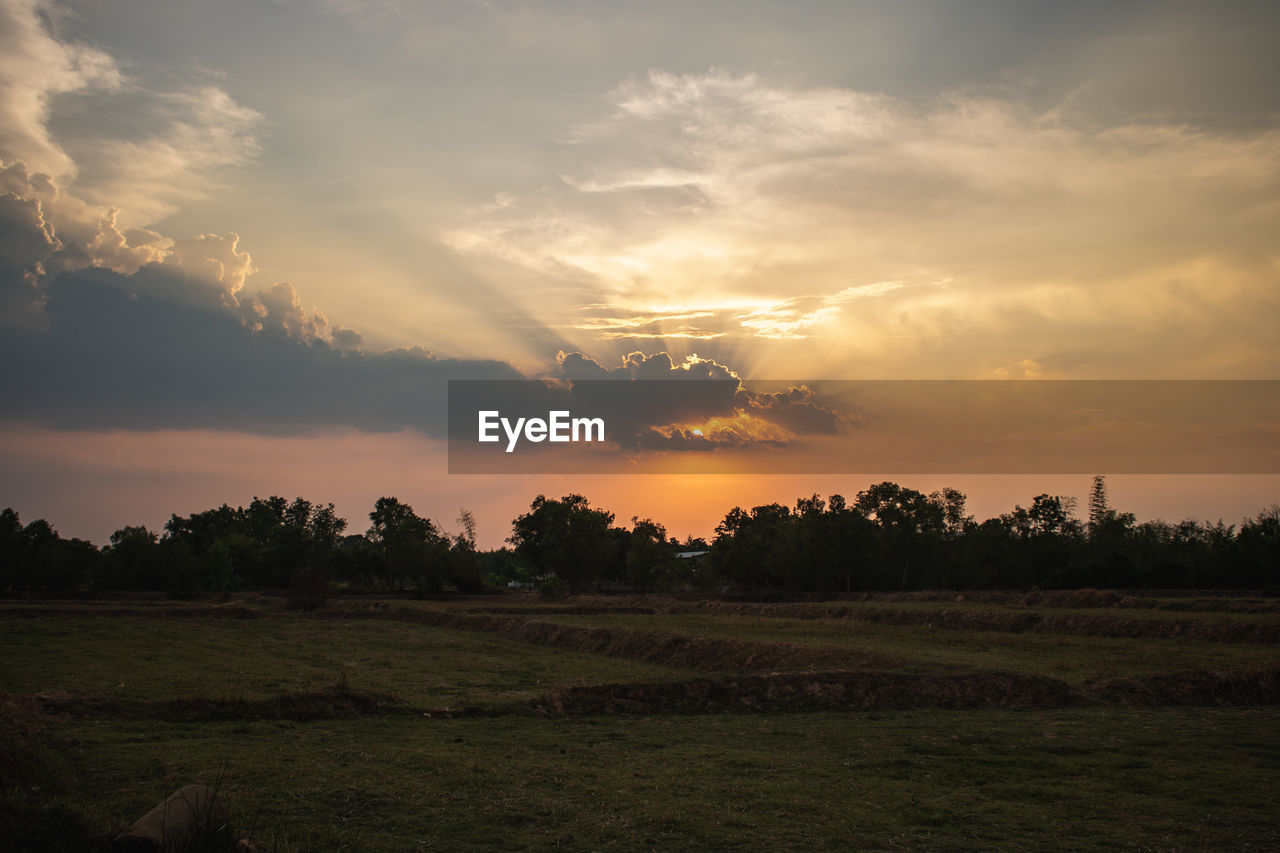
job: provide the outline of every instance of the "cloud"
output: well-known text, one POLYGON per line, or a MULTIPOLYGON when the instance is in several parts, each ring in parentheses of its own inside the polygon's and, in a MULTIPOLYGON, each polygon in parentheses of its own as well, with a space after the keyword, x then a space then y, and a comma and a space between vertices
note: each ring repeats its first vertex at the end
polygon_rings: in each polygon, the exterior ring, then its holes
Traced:
POLYGON ((360 350, 363 345, 363 336, 358 331, 340 326, 334 326, 331 333, 331 338, 333 346, 337 349, 345 351, 360 350))
POLYGON ((89 205, 113 205, 128 210, 134 221, 148 224, 176 211, 180 203, 208 197, 211 189, 210 174, 221 168, 251 163, 261 150, 258 134, 263 121, 262 113, 234 101, 228 93, 215 86, 203 85, 170 92, 135 92, 127 107, 136 130, 133 136, 106 139, 85 137, 71 147, 79 168, 77 192, 89 205))
MULTIPOLYGON (((473 210, 442 237, 462 254, 495 257, 589 289, 596 298, 565 325, 603 339, 823 339, 832 362, 903 363, 903 355, 946 353, 949 367, 965 364, 967 375, 985 375, 997 366, 1086 342, 1097 347, 1123 333, 1209 336, 1227 342, 1271 301, 1276 282, 1273 234, 1280 229, 1280 132, 1272 127, 1220 130, 1165 116, 1102 123, 1067 102, 1036 108, 1015 89, 952 92, 925 101, 713 69, 700 75, 654 72, 629 79, 612 92, 607 114, 574 129, 569 142, 579 167, 533 197, 510 196, 503 207, 473 210), (1167 314, 1185 299, 1167 287, 1175 279, 1209 309, 1195 318, 1167 314), (1228 295, 1219 276, 1230 270, 1234 294, 1228 295)), ((1169 369, 1167 360, 1134 344, 1131 355, 1145 371, 1169 369)))
POLYGON ((13 193, 0 194, 0 266, 22 268, 32 268, 48 260, 61 246, 51 224, 44 219, 41 203, 36 199, 25 199, 13 193))
POLYGON ((293 286, 287 282, 278 282, 269 289, 256 296, 250 304, 249 309, 254 320, 250 326, 256 330, 304 341, 328 340, 330 336, 328 319, 319 311, 308 312, 303 306, 301 300, 293 286))
POLYGON ((44 263, 62 246, 52 227, 44 218, 41 203, 36 199, 25 199, 12 192, 0 194, 0 310, 0 330, 7 326, 36 327, 42 325, 43 315, 40 309, 42 298, 38 282, 44 271, 44 263))
POLYGON ((768 420, 756 417, 742 411, 736 411, 730 416, 709 418, 695 427, 665 426, 646 429, 635 438, 634 446, 642 450, 697 452, 733 450, 755 446, 783 447, 796 438, 796 434, 768 420))
POLYGON ((815 327, 821 327, 839 319, 845 306, 858 300, 878 297, 904 287, 901 282, 877 282, 869 284, 851 286, 839 292, 825 296, 811 296, 791 298, 765 307, 734 316, 742 329, 760 337, 783 339, 800 339, 811 337, 815 327))
POLYGON ((853 414, 841 411, 828 401, 820 403, 813 390, 806 385, 792 385, 782 391, 773 393, 757 392, 751 394, 746 414, 764 418, 794 434, 809 435, 833 435, 850 430, 856 425, 858 418, 853 414))
POLYGON ((856 301, 876 298, 904 287, 903 282, 877 282, 851 286, 832 294, 792 297, 779 300, 726 300, 727 304, 665 311, 658 309, 638 310, 602 303, 587 305, 579 309, 580 319, 565 324, 569 328, 595 333, 596 340, 657 339, 680 339, 710 341, 732 335, 741 335, 782 340, 798 340, 814 337, 831 329, 844 315, 846 308, 856 301))
POLYGON ((37 172, 29 173, 25 163, 10 162, 6 164, 0 159, 0 192, 12 193, 20 196, 38 199, 45 203, 57 198, 59 192, 47 174, 37 172))
MULTIPOLYGON (((153 79, 126 74, 113 57, 96 47, 66 38, 59 24, 71 13, 39 0, 0 0, 0 159, 38 181, 47 212, 63 232, 90 229, 104 216, 118 217, 124 228, 145 226, 173 213, 181 202, 207 197, 211 188, 210 175, 218 169, 248 163, 260 153, 261 113, 236 101, 221 87, 199 82, 173 82, 172 76, 153 79)), ((92 243, 93 230, 73 242, 92 243)), ((31 196, 30 188, 8 190, 31 196)))
MULTIPOLYGON (((282 435, 334 426, 374 432, 411 429, 436 438, 445 435, 445 391, 448 380, 463 378, 514 379, 524 375, 501 360, 441 358, 422 348, 366 352, 359 331, 330 324, 322 312, 306 308, 294 285, 282 281, 252 293, 245 285, 256 269, 235 233, 198 235, 173 241, 147 229, 122 230, 112 209, 90 228, 76 220, 79 240, 65 241, 45 214, 43 199, 0 192, 0 359, 25 368, 6 372, 0 383, 0 418, 68 429, 230 429, 282 435)), ((0 166, 3 186, 44 195, 55 205, 64 197, 54 185, 16 165, 0 166)))
MULTIPOLYGON (((220 286, 225 306, 238 307, 236 296, 253 270, 248 254, 237 250, 237 235, 204 235, 176 240, 141 225, 174 211, 176 203, 205 195, 210 171, 246 162, 258 153, 256 132, 262 117, 213 85, 156 88, 123 73, 114 59, 101 50, 68 39, 59 32, 64 13, 52 5, 24 0, 0 0, 0 219, 0 299, 5 307, 2 324, 33 329, 47 328, 52 317, 41 309, 47 298, 47 280, 59 274, 98 266, 128 276, 145 266, 163 261, 220 286), (61 114, 60 133, 49 130, 61 114)), ((279 291, 269 291, 262 300, 248 299, 245 311, 260 309, 271 322, 321 332, 316 316, 300 321, 295 302, 279 291)), ((184 287, 177 289, 188 296, 202 295, 193 305, 208 303, 208 292, 184 287)))
POLYGON ((239 235, 232 231, 223 235, 206 234, 178 239, 173 244, 172 262, 186 271, 218 284, 226 295, 233 298, 241 291, 248 276, 256 271, 249 253, 239 249, 239 235))
POLYGON ((315 319, 304 314, 290 285, 279 285, 253 304, 264 307, 261 328, 249 327, 235 306, 227 306, 208 281, 192 276, 172 265, 152 263, 127 276, 98 267, 63 273, 47 284, 45 330, 10 329, 0 336, 0 358, 25 369, 5 372, 0 395, 0 417, 62 428, 97 429, 234 429, 269 434, 294 433, 341 425, 367 431, 393 431, 408 428, 436 437, 445 434, 445 383, 452 378, 516 379, 522 375, 501 361, 442 359, 420 348, 370 353, 332 346, 314 332, 315 319))
POLYGON ((96 234, 86 248, 88 265, 100 266, 127 274, 148 263, 159 262, 168 257, 174 242, 160 233, 146 229, 131 229, 127 234, 118 227, 119 208, 110 208, 106 214, 100 218, 96 234))
POLYGON ((111 90, 121 87, 123 78, 114 60, 104 52, 88 45, 58 40, 49 32, 50 7, 36 0, 3 0, 0 4, 0 150, 7 158, 23 160, 36 171, 62 178, 72 177, 76 170, 74 162, 49 133, 46 123, 53 97, 88 89, 111 90))
POLYGON ((743 447, 752 444, 783 444, 805 435, 833 435, 853 428, 856 418, 816 399, 812 389, 801 385, 770 393, 750 389, 732 368, 694 354, 677 363, 666 351, 649 354, 637 351, 625 355, 618 366, 609 368, 580 352, 564 353, 558 353, 555 378, 571 382, 570 399, 581 411, 606 418, 612 438, 627 448, 657 450, 701 450, 743 447))
POLYGON ((557 378, 573 380, 599 380, 603 379, 713 381, 728 383, 735 392, 740 388, 740 376, 730 368, 711 359, 704 359, 693 353, 677 364, 666 351, 647 355, 639 350, 623 356, 618 367, 608 368, 582 353, 559 351, 557 355, 557 378))
POLYGON ((583 306, 580 310, 581 319, 567 324, 568 328, 593 332, 598 340, 637 338, 683 338, 693 340, 710 340, 726 333, 714 330, 704 325, 708 318, 716 318, 719 312, 709 310, 644 312, 619 308, 601 304, 583 306))
MULTIPOLYGON (((183 264, 151 262, 126 275, 98 266, 43 277, 41 302, 31 306, 45 321, 0 334, 0 359, 28 366, 6 374, 0 387, 0 418, 68 429, 231 429, 264 434, 294 434, 332 426, 377 432, 411 429, 432 437, 446 436, 446 386, 455 379, 515 380, 518 400, 543 412, 564 407, 606 417, 615 440, 626 450, 719 449, 789 442, 798 436, 833 434, 851 423, 850 418, 820 404, 806 387, 765 394, 748 390, 731 367, 693 354, 677 362, 667 352, 632 352, 609 367, 580 352, 560 352, 550 382, 531 381, 504 361, 441 358, 419 347, 368 353, 357 331, 331 326, 321 313, 305 309, 294 287, 284 282, 249 297, 222 264, 200 264, 200 255, 221 255, 238 271, 251 267, 250 259, 232 236, 192 240, 183 245, 183 264)), ((57 236, 40 218, 39 202, 0 196, 0 215, 24 226, 8 230, 14 237, 10 260, 35 265, 57 252, 57 236)))

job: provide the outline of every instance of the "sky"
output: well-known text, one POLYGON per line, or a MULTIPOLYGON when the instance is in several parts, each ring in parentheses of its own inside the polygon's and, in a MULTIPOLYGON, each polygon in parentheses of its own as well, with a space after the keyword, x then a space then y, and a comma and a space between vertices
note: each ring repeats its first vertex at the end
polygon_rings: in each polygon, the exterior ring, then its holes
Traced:
MULTIPOLYGON (((635 376, 652 369, 766 379, 1280 379, 1280 88, 1280 12, 1273 3, 1085 2, 399 2, 395 0, 247 0, 222 3, 0 0, 0 444, 0 504, 102 545, 113 529, 276 493, 334 503, 359 532, 376 497, 393 493, 452 530, 460 507, 475 512, 484 544, 498 545, 534 494, 580 492, 626 519, 653 516, 678 535, 708 535, 729 507, 865 489, 871 476, 813 475, 449 475, 440 423, 447 380, 563 377, 574 367, 635 376)), ((1113 477, 1112 502, 1142 517, 1238 519, 1280 499, 1280 476, 1113 477)), ((1089 476, 903 475, 912 488, 960 487, 981 519, 1045 492, 1085 497, 1089 476)))

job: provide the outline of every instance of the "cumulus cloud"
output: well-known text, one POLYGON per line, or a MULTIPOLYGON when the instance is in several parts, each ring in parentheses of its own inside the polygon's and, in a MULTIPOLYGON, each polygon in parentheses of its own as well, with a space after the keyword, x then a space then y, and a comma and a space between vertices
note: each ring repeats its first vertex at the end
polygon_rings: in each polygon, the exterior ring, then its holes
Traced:
POLYGON ((25 199, 13 193, 0 194, 0 266, 24 268, 32 268, 49 259, 61 246, 51 224, 45 220, 40 200, 34 199, 25 199))
POLYGON ((0 192, 12 193, 20 196, 38 199, 47 204, 58 197, 58 191, 48 175, 40 172, 29 172, 25 163, 17 162, 6 163, 0 158, 0 192))
MULTIPOLYGON (((68 352, 84 352, 64 335, 75 324, 104 346, 114 319, 119 329, 168 316, 213 351, 212 330, 219 328, 223 344, 279 337, 282 346, 314 344, 360 358, 359 334, 345 329, 334 346, 328 320, 319 312, 306 309, 292 284, 278 282, 252 293, 245 284, 257 270, 234 232, 174 238, 143 226, 173 211, 179 203, 207 195, 214 170, 249 162, 258 152, 261 115, 216 86, 151 81, 126 75, 109 55, 63 36, 56 7, 25 0, 0 0, 0 205, 0 276, 5 324, 40 334, 5 342, 8 349, 28 359, 43 351, 52 364, 76 360, 68 352), (74 105, 74 117, 52 134, 54 95, 74 105), (95 299, 102 303, 101 324, 89 324, 79 308, 95 299), (94 297, 82 288, 85 281, 107 282, 111 288, 94 297), (126 292, 129 304, 111 301, 126 292), (195 316, 208 320, 193 327, 195 316)), ((164 346, 174 345, 176 358, 186 348, 167 332, 144 324, 114 343, 133 353, 154 344, 152 357, 164 361, 164 346)), ((21 416, 22 402, 14 399, 10 409, 21 416)), ((103 353, 103 371, 117 357, 103 353)))
POLYGON ((363 343, 363 337, 360 332, 336 324, 331 331, 331 340, 334 347, 340 350, 349 351, 362 349, 363 343))
POLYGON ((330 335, 328 319, 319 311, 307 311, 293 286, 287 282, 278 282, 269 289, 257 295, 248 306, 254 321, 251 326, 256 330, 305 341, 328 340, 330 335))
MULTIPOLYGON (((248 254, 237 249, 237 235, 203 235, 175 240, 144 225, 174 210, 178 202, 204 195, 211 170, 246 162, 258 153, 256 130, 262 117, 216 87, 204 85, 157 88, 125 74, 115 60, 101 50, 66 37, 61 31, 64 13, 53 5, 27 0, 0 0, 0 276, 5 325, 39 329, 49 327, 51 318, 44 310, 51 280, 59 274, 97 267, 129 276, 148 265, 163 261, 221 289, 223 307, 240 308, 236 296, 254 270, 248 254), (88 132, 76 132, 76 122, 64 123, 56 136, 50 129, 56 105, 73 103, 88 132), (101 133, 100 127, 116 128, 116 135, 101 133)), ((250 297, 243 309, 248 314, 260 309, 263 316, 293 334, 323 336, 326 326, 314 313, 302 322, 297 296, 270 290, 260 298, 250 297)), ((194 306, 207 306, 208 292, 183 286, 164 294, 157 275, 140 278, 152 286, 149 295, 168 300, 188 298, 194 306)))
POLYGON ((0 160, 16 172, 0 181, 8 191, 41 199, 49 216, 78 243, 92 243, 99 219, 108 215, 124 229, 144 227, 175 211, 180 203, 208 196, 211 175, 219 168, 247 163, 259 154, 262 115, 217 86, 199 82, 173 82, 172 77, 153 80, 127 74, 113 57, 96 47, 66 37, 60 25, 69 13, 40 0, 0 0, 0 160), (28 187, 10 186, 21 174, 31 178, 28 187), (50 129, 55 119, 62 117, 57 135, 50 129))
POLYGON ((742 447, 751 444, 784 444, 804 435, 833 435, 854 427, 856 418, 817 399, 809 386, 789 386, 778 392, 753 391, 731 367, 694 354, 676 362, 666 351, 648 354, 638 351, 624 355, 616 367, 608 367, 580 352, 561 352, 557 356, 555 378, 571 382, 570 401, 585 411, 605 417, 615 440, 630 448, 657 450, 705 450, 742 447))
MULTIPOLYGON (((504 361, 442 358, 418 346, 373 353, 362 349, 358 332, 329 326, 322 314, 306 311, 292 286, 284 282, 251 297, 229 293, 215 277, 188 272, 174 263, 152 263, 126 275, 98 266, 60 273, 44 283, 43 326, 8 329, 0 338, 0 359, 28 366, 6 374, 0 384, 0 418, 77 429, 234 429, 267 434, 295 433, 333 425, 375 432, 411 429, 436 438, 447 435, 445 398, 449 379, 516 380, 513 399, 542 412, 567 406, 576 412, 606 416, 615 441, 627 451, 720 449, 785 444, 801 436, 836 434, 853 421, 800 386, 769 394, 748 389, 730 366, 694 355, 678 361, 665 352, 632 352, 609 367, 580 352, 561 353, 549 382, 531 381, 504 361)), ((40 229, 38 203, 2 198, 32 233, 44 233, 51 241, 27 240, 18 259, 35 263, 53 253, 57 236, 40 229)), ((233 241, 194 245, 227 245, 238 257, 233 241)))
POLYGON ((248 276, 256 271, 249 253, 239 248, 239 235, 233 232, 221 235, 206 234, 178 239, 173 244, 172 262, 186 271, 219 285, 228 297, 235 297, 242 289, 248 276))
POLYGON ((638 350, 624 356, 617 367, 609 368, 580 352, 567 352, 563 351, 557 353, 557 377, 573 380, 627 379, 636 380, 703 380, 728 382, 736 392, 740 385, 740 376, 730 368, 711 359, 704 359, 693 353, 677 364, 666 351, 648 355, 638 350))
POLYGON ((250 328, 235 306, 225 305, 210 284, 172 265, 152 263, 127 276, 97 266, 61 274, 47 284, 47 329, 10 329, 0 336, 0 358, 25 369, 5 372, 0 395, 0 417, 65 428, 231 428, 262 433, 298 432, 328 426, 346 426, 369 431, 414 430, 443 437, 446 380, 460 378, 511 379, 522 376, 503 361, 442 359, 422 349, 370 353, 338 348, 290 324, 304 323, 295 294, 286 284, 267 294, 266 318, 275 330, 250 328))
POLYGON ((0 267, 5 269, 5 304, 26 306, 18 315, 27 326, 34 316, 41 325, 37 310, 49 280, 60 273, 100 267, 128 276, 147 265, 161 263, 182 273, 173 279, 185 283, 166 289, 163 276, 150 275, 139 278, 137 286, 155 299, 183 301, 201 309, 226 308, 251 329, 306 341, 321 340, 345 350, 358 350, 363 340, 358 332, 343 328, 336 341, 325 314, 305 308, 300 295, 292 284, 280 281, 253 293, 245 292, 246 282, 257 270, 236 233, 194 235, 173 240, 151 229, 119 227, 119 209, 111 208, 90 227, 73 215, 66 238, 44 214, 44 196, 54 208, 68 199, 40 173, 28 174, 23 164, 0 164, 0 185, 38 196, 31 199, 12 191, 0 194, 0 224, 6 226, 0 238, 0 267))
POLYGON ((118 225, 119 208, 112 208, 99 220, 96 234, 86 248, 88 265, 97 265, 122 273, 130 273, 147 263, 159 262, 167 258, 174 242, 160 233, 147 229, 132 229, 126 234, 118 225))
POLYGON ((44 218, 41 203, 36 199, 25 199, 12 192, 0 194, 0 310, 0 326, 38 326, 42 323, 40 279, 44 272, 44 263, 62 246, 52 227, 44 218))
POLYGON ((265 433, 295 432, 325 426, 344 426, 373 431, 410 429, 443 437, 446 380, 460 378, 516 378, 522 375, 504 361, 443 359, 421 348, 366 353, 360 333, 331 325, 321 312, 306 308, 295 286, 283 281, 253 292, 245 285, 256 269, 236 234, 205 234, 173 241, 151 230, 121 228, 114 208, 91 225, 73 217, 68 240, 45 214, 45 197, 54 207, 68 198, 43 176, 17 164, 0 164, 3 185, 38 197, 0 192, 0 359, 25 369, 6 372, 0 386, 0 417, 64 428, 232 428, 265 433))

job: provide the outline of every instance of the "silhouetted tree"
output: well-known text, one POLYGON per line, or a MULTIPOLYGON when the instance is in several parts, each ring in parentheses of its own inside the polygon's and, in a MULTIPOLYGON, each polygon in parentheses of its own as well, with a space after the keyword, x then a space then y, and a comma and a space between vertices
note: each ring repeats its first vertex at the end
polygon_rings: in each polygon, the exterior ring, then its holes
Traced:
POLYGON ((1007 555, 1013 562, 1012 571, 1004 573, 1007 581, 1016 586, 1053 586, 1072 585, 1078 564, 1077 555, 1082 532, 1079 523, 1074 517, 1075 498, 1041 494, 1034 497, 1030 508, 1017 505, 1012 512, 1001 516, 1000 520, 1013 541, 1007 555))
POLYGON ((0 593, 11 590, 18 591, 24 588, 26 579, 25 552, 25 540, 22 526, 18 513, 11 508, 5 508, 0 514, 0 593))
POLYGON ((648 591, 656 586, 667 586, 670 563, 674 561, 673 550, 667 543, 667 533, 664 526, 652 520, 633 517, 631 530, 626 539, 626 556, 625 561, 628 582, 641 591, 648 591))
POLYGON ((485 587, 482 578, 482 569, 476 546, 476 523, 472 513, 465 508, 460 510, 457 520, 461 530, 452 540, 449 550, 448 571, 448 579, 462 592, 479 592, 485 587))
POLYGON ((1105 481, 1105 477, 1101 475, 1094 475, 1089 501, 1089 509, 1088 532, 1090 539, 1096 537, 1107 522, 1111 511, 1108 505, 1105 481))
POLYGON ((343 535, 347 525, 334 508, 301 498, 257 497, 246 507, 222 506, 167 521, 162 535, 143 526, 120 527, 101 551, 81 539, 65 539, 43 518, 24 525, 13 508, 0 511, 0 593, 117 589, 215 590, 295 586, 300 577, 326 584, 334 577, 367 586, 474 591, 489 583, 557 577, 576 590, 602 580, 629 581, 639 589, 663 589, 694 578, 704 586, 727 581, 746 589, 821 591, 906 588, 1151 587, 1280 587, 1280 507, 1273 506, 1235 528, 1221 521, 1143 522, 1108 506, 1104 477, 1094 478, 1087 527, 1074 517, 1074 498, 1043 494, 1001 516, 978 523, 965 512, 965 495, 951 488, 926 495, 891 482, 873 484, 849 504, 841 495, 801 497, 792 509, 779 503, 729 510, 710 544, 690 536, 681 544, 653 519, 633 517, 631 529, 612 526, 614 515, 573 494, 553 501, 540 494, 512 525, 511 550, 479 551, 474 516, 462 509, 458 534, 451 536, 395 498, 382 497, 372 509, 368 534, 343 535), (707 561, 675 560, 678 550, 711 550, 707 561))
POLYGON ((430 520, 419 517, 410 506, 393 497, 379 498, 369 516, 372 524, 366 536, 379 560, 382 580, 389 587, 404 588, 405 582, 411 582, 421 589, 440 590, 447 567, 449 544, 447 539, 430 520))
POLYGON ((110 544, 103 549, 106 571, 104 586, 111 589, 150 590, 164 589, 168 583, 167 571, 162 562, 158 533, 149 530, 144 526, 125 526, 110 535, 110 544))
POLYGON ((874 485, 858 494, 856 507, 880 527, 894 564, 901 567, 900 589, 907 589, 913 561, 919 562, 940 538, 945 529, 946 507, 920 492, 887 481, 874 485))
POLYGON ((732 508, 717 527, 712 546, 713 565, 725 577, 744 586, 770 589, 789 585, 788 579, 795 555, 795 527, 790 510, 787 506, 775 503, 753 507, 749 513, 738 507, 732 508))
POLYGON ((610 530, 615 515, 605 510, 593 508, 584 496, 573 494, 552 501, 539 494, 531 504, 530 510, 513 521, 513 533, 508 540, 515 548, 516 556, 527 563, 537 576, 554 575, 573 589, 585 589, 619 559, 619 543, 610 530))
POLYGON ((1280 587, 1280 505, 1274 505, 1260 512, 1254 519, 1245 521, 1240 530, 1237 540, 1239 548, 1237 582, 1250 587, 1273 589, 1280 587))

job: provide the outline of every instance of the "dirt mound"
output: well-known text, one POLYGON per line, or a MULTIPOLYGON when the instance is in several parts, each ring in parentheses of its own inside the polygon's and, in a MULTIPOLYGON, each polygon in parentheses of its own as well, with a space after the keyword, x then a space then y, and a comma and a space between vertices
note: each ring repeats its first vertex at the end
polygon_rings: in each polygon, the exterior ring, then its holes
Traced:
POLYGON ((842 671, 802 674, 778 674, 702 679, 671 683, 601 685, 569 688, 530 700, 529 705, 538 713, 562 715, 609 714, 786 712, 830 710, 874 710, 1060 707, 1079 703, 1082 698, 1064 683, 1050 678, 999 672, 946 675, 918 675, 863 671, 842 671))
POLYGON ((988 604, 1056 609, 1126 609, 1255 614, 1280 613, 1280 599, 1230 591, 1178 590, 1127 591, 1084 588, 1025 592, 990 590, 891 592, 870 592, 825 596, 724 598, 709 596, 639 595, 579 595, 560 605, 526 605, 520 612, 552 612, 553 608, 564 608, 562 612, 593 614, 616 612, 664 613, 697 612, 758 613, 762 615, 784 615, 794 618, 833 618, 827 614, 847 609, 847 602, 928 602, 988 604))
POLYGON ((88 606, 78 608, 30 607, 0 607, 0 618, 98 617, 149 618, 222 618, 245 619, 258 618, 261 614, 256 611, 237 606, 144 607, 126 608, 119 607, 103 608, 88 606))
POLYGON ((1117 677, 1096 680, 1085 686, 1086 691, 1097 698, 1126 705, 1257 705, 1280 704, 1280 669, 1250 672, 1218 672, 1201 670, 1179 673, 1141 677, 1117 677))
POLYGON ((689 636, 668 632, 655 632, 626 629, 587 628, 536 620, 523 620, 502 626, 497 633, 506 638, 555 647, 681 668, 717 671, 736 670, 816 669, 833 667, 884 668, 900 663, 883 656, 835 646, 811 646, 689 636))
MULTIPOLYGON (((1280 622, 1233 622, 1190 619, 1148 619, 1081 613, 998 611, 972 609, 965 606, 942 609, 896 609, 813 603, 758 603, 709 600, 690 602, 669 600, 651 603, 655 613, 700 613, 800 619, 845 619, 896 625, 921 625, 952 630, 1057 633, 1117 638, 1160 638, 1183 637, 1200 641, 1280 645, 1280 622)), ((1092 591, 1083 589, 1080 600, 1086 600, 1092 591)))
POLYGON ((44 716, 99 719, 152 720, 183 722, 270 719, 301 721, 323 719, 342 719, 373 715, 420 713, 391 696, 342 688, 332 688, 327 690, 284 694, 265 700, 196 698, 172 700, 112 700, 63 692, 24 697, 5 697, 11 701, 31 707, 44 716))
POLYGON ((364 618, 414 622, 456 630, 470 630, 491 632, 510 640, 679 668, 714 671, 737 670, 795 670, 869 668, 889 668, 902 665, 902 661, 885 656, 840 646, 813 646, 698 637, 668 632, 581 627, 540 620, 450 613, 435 610, 401 608, 384 611, 329 611, 316 614, 311 618, 364 618))
POLYGON ((530 700, 528 704, 536 713, 558 715, 912 710, 916 709, 1055 708, 1099 701, 1127 705, 1203 705, 1244 706, 1280 703, 1280 669, 1249 673, 1197 671, 1139 678, 1098 679, 1078 691, 1053 678, 1002 672, 981 672, 940 675, 853 671, 754 675, 699 679, 670 683, 619 684, 568 688, 530 700))
POLYGON ((1001 612, 958 609, 928 611, 875 609, 848 610, 848 618, 884 624, 920 625, 957 630, 996 631, 1018 633, 1031 631, 1116 638, 1165 638, 1182 637, 1199 641, 1274 645, 1280 643, 1280 623, 1238 622, 1210 622, 1198 620, 1130 619, 1120 617, 1079 614, 1001 612))
POLYGON ((607 615, 611 614, 622 615, 652 615, 660 611, 651 606, 646 606, 627 604, 547 604, 530 604, 526 605, 496 606, 483 606, 467 607, 466 612, 470 614, 501 615, 607 615))

